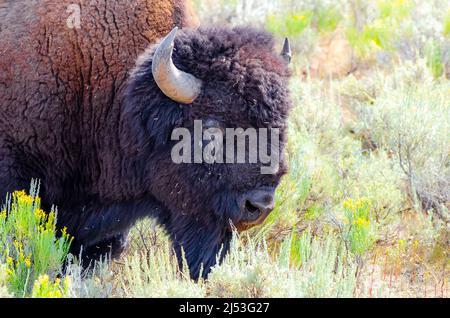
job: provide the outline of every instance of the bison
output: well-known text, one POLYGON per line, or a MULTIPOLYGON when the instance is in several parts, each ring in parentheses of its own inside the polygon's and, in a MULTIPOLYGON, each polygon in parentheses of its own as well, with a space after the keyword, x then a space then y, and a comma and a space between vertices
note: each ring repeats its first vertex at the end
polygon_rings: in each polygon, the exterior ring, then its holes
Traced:
POLYGON ((0 195, 3 199, 9 192, 27 187, 31 179, 39 179, 43 207, 48 210, 54 203, 58 208, 57 227, 66 226, 74 238, 70 251, 77 254, 82 248, 85 259, 93 259, 108 252, 117 257, 125 248, 129 229, 140 218, 152 216, 166 229, 180 262, 184 255, 193 278, 206 277, 213 265, 227 254, 234 227, 244 230, 263 221, 273 208, 275 190, 286 170, 284 155, 286 123, 291 103, 287 86, 289 75, 288 62, 290 55, 287 41, 281 55, 275 51, 273 37, 263 31, 247 27, 228 28, 224 27, 195 28, 196 24, 189 12, 188 4, 181 0, 141 0, 132 2, 117 0, 68 1, 32 0, 0 0, 0 195), (231 163, 175 163, 171 155, 175 140, 171 137, 175 127, 193 131, 194 121, 204 122, 204 129, 211 127, 224 131, 229 127, 276 128, 281 132, 277 149, 281 153, 278 169, 269 174, 261 174, 261 162, 231 163), (78 27, 68 23, 69 5, 79 5, 80 23, 78 27))

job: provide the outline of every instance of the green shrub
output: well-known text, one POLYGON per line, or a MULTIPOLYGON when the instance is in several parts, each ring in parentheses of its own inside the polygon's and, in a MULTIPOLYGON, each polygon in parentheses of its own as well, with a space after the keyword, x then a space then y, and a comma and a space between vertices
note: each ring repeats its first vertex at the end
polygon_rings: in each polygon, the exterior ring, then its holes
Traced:
POLYGON ((398 0, 392 1, 378 0, 374 9, 375 15, 372 19, 368 20, 362 25, 357 25, 356 21, 348 26, 347 31, 347 37, 350 43, 354 48, 359 57, 367 57, 378 51, 394 51, 394 42, 400 37, 401 31, 401 24, 404 20, 409 18, 413 7, 412 1, 398 0))
POLYGON ((268 251, 267 245, 263 243, 256 244, 254 241, 248 240, 245 245, 237 239, 234 239, 228 256, 222 265, 214 267, 208 279, 208 292, 211 297, 223 297, 227 298, 240 297, 277 297, 286 293, 286 286, 291 278, 288 269, 279 267, 271 258, 268 251))
POLYGON ((334 7, 325 7, 325 8, 318 10, 317 14, 316 15, 316 22, 317 28, 319 32, 323 32, 325 33, 334 31, 337 27, 339 23, 342 19, 342 16, 340 12, 334 7))
POLYGON ((342 18, 342 16, 336 8, 331 6, 321 6, 313 9, 291 10, 276 14, 274 13, 269 13, 266 18, 266 30, 282 37, 288 37, 295 38, 302 34, 306 29, 312 27, 318 31, 325 33, 334 31, 337 27, 342 18))
POLYGON ((379 17, 384 19, 388 19, 398 21, 400 21, 408 17, 409 17, 412 8, 415 3, 411 0, 378 0, 376 1, 379 12, 379 17))
POLYGON ((167 237, 160 237, 161 245, 145 250, 137 251, 125 259, 125 263, 122 273, 123 296, 129 297, 203 297, 204 293, 201 281, 197 284, 189 278, 189 271, 185 265, 182 271, 179 270, 177 261, 167 237))
POLYGON ((450 91, 446 82, 438 83, 431 81, 413 84, 409 82, 403 83, 396 80, 396 88, 384 91, 372 106, 362 105, 359 110, 361 114, 360 126, 367 130, 380 147, 395 154, 396 164, 400 167, 407 184, 408 193, 419 209, 432 210, 441 215, 444 219, 448 218, 448 211, 445 206, 450 200, 449 182, 450 178, 449 152, 450 146, 449 134, 450 128, 450 91))
MULTIPOLYGON (((336 236, 331 234, 323 238, 313 237, 308 230, 302 235, 291 234, 281 242, 281 247, 275 254, 271 252, 264 240, 257 241, 249 236, 244 237, 234 236, 229 253, 223 263, 214 267, 207 280, 201 280, 196 283, 190 279, 186 268, 180 271, 167 238, 159 238, 164 244, 153 250, 138 252, 126 257, 123 265, 118 272, 120 284, 114 286, 112 295, 123 297, 224 297, 228 298, 241 297, 349 297, 354 294, 356 287, 356 264, 346 255, 344 245, 336 236)), ((104 280, 103 274, 97 276, 97 280, 104 280)), ((71 286, 75 285, 71 277, 71 286)))
POLYGON ((63 282, 61 285, 61 280, 57 277, 54 282, 51 282, 48 275, 44 274, 45 275, 40 275, 34 283, 32 292, 30 297, 37 298, 58 298, 67 297, 69 293, 69 289, 70 283, 69 277, 65 277, 63 282))
POLYGON ((355 201, 351 199, 346 200, 343 204, 345 215, 345 219, 344 221, 345 225, 344 234, 345 238, 349 244, 350 251, 355 254, 360 256, 367 252, 371 247, 375 240, 373 227, 373 217, 371 214, 371 204, 369 200, 365 198, 361 198, 355 201))
POLYGON ((354 293, 356 279, 355 275, 356 267, 350 260, 345 258, 345 251, 334 235, 327 236, 323 239, 306 235, 300 238, 300 244, 292 243, 297 241, 291 236, 281 244, 288 248, 282 248, 275 258, 270 257, 267 246, 264 242, 258 243, 248 239, 244 245, 241 240, 234 240, 229 257, 225 259, 223 264, 214 268, 208 279, 207 286, 210 296, 215 297, 350 297, 354 293), (300 254, 304 257, 300 265, 294 261, 300 254))
POLYGON ((8 290, 7 286, 8 282, 8 266, 5 264, 1 264, 0 262, 0 298, 8 298, 12 297, 12 296, 8 290))
POLYGON ((443 33, 446 37, 450 36, 450 10, 448 10, 443 20, 443 33))
POLYGON ((69 280, 68 295, 71 298, 96 298, 119 297, 124 295, 118 287, 120 283, 120 275, 123 274, 114 268, 116 264, 106 257, 94 262, 88 269, 83 269, 80 262, 75 262, 73 257, 70 253, 68 256, 66 271, 66 276, 69 280))
POLYGON ((441 50, 439 44, 435 41, 429 41, 425 47, 425 57, 427 65, 430 69, 432 74, 433 74, 434 78, 439 78, 444 72, 444 66, 442 62, 442 55, 441 50))
POLYGON ((340 192, 340 197, 342 201, 349 197, 358 198, 364 197, 371 201, 371 207, 372 217, 375 222, 381 225, 387 225, 393 222, 398 211, 400 211, 406 202, 406 197, 402 190, 403 186, 402 178, 403 174, 396 161, 388 156, 386 152, 380 150, 375 153, 366 154, 365 152, 356 153, 343 159, 339 164, 339 167, 345 176, 341 181, 340 192))
POLYGON ((369 25, 365 25, 362 31, 358 31, 355 27, 351 27, 347 29, 347 37, 350 43, 360 57, 366 57, 372 54, 377 51, 382 50, 389 51, 393 50, 393 42, 395 33, 391 31, 392 26, 384 21, 379 20, 369 25))
POLYGON ((58 238, 56 227, 56 210, 46 214, 40 207, 40 200, 37 194, 35 184, 33 184, 29 196, 23 191, 16 191, 9 197, 7 205, 2 208, 0 215, 0 262, 7 265, 7 287, 16 296, 22 297, 29 296, 35 279, 41 275, 49 275, 54 278, 59 274, 62 265, 68 252, 72 237, 71 239, 64 228, 58 238))
POLYGON ((280 15, 269 14, 266 19, 266 27, 269 32, 276 34, 282 35, 289 37, 295 37, 299 35, 308 27, 309 27, 313 18, 313 12, 309 11, 299 11, 292 13, 284 13, 280 15))

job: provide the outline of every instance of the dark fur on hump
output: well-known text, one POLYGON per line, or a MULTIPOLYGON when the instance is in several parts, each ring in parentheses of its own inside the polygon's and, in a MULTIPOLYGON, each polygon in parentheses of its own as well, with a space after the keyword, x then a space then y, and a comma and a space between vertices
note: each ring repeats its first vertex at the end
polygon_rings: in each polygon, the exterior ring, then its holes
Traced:
POLYGON ((198 277, 202 265, 204 277, 216 261, 216 256, 222 247, 221 259, 226 253, 230 242, 229 220, 239 221, 240 215, 237 198, 240 193, 263 186, 277 187, 281 176, 287 171, 283 160, 280 164, 280 171, 275 175, 260 175, 258 165, 247 164, 227 166, 223 164, 207 165, 200 164, 176 165, 170 162, 170 150, 174 143, 169 138, 174 127, 190 127, 194 119, 205 120, 211 118, 219 120, 226 127, 252 127, 279 128, 283 134, 280 147, 284 148, 286 121, 291 104, 287 87, 289 72, 285 62, 274 49, 274 42, 272 36, 255 28, 211 28, 179 31, 175 43, 173 61, 178 68, 195 76, 204 82, 202 93, 191 105, 181 105, 169 99, 160 91, 153 78, 151 70, 152 60, 156 45, 148 49, 138 60, 137 65, 131 76, 126 94, 121 137, 123 147, 136 156, 128 162, 147 165, 138 170, 145 171, 142 189, 150 189, 150 193, 166 210, 159 218, 173 240, 175 249, 180 257, 182 246, 193 277, 198 277))

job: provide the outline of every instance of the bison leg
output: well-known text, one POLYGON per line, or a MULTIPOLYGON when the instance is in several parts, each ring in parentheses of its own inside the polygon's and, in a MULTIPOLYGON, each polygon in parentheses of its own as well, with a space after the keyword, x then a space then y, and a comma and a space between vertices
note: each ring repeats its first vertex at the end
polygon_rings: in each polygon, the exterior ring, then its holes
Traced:
POLYGON ((199 277, 206 278, 210 272, 212 267, 216 264, 218 258, 220 262, 229 250, 232 234, 224 224, 215 219, 208 222, 201 218, 197 218, 194 216, 182 216, 177 215, 172 220, 168 227, 168 231, 171 237, 178 260, 181 269, 184 257, 190 272, 191 278, 197 280, 199 277))
POLYGON ((14 157, 10 148, 6 148, 6 144, 2 143, 2 141, 0 138, 0 208, 3 203, 5 203, 6 195, 11 193, 16 190, 24 190, 29 188, 31 179, 26 182, 18 178, 16 163, 14 157))
POLYGON ((93 261, 99 260, 103 257, 110 255, 112 259, 118 258, 121 254, 127 247, 127 243, 128 233, 122 233, 117 235, 99 242, 93 245, 87 246, 86 249, 83 249, 81 257, 82 257, 82 265, 87 266, 93 261))
POLYGON ((118 257, 125 248, 127 236, 130 229, 138 219, 146 216, 157 215, 161 213, 161 209, 154 204, 152 200, 141 200, 143 201, 117 203, 109 205, 92 204, 81 207, 69 209, 62 209, 58 215, 58 228, 66 227, 69 234, 74 236, 74 240, 71 247, 71 253, 78 256, 81 250, 83 260, 96 260, 108 253, 113 257, 118 257))

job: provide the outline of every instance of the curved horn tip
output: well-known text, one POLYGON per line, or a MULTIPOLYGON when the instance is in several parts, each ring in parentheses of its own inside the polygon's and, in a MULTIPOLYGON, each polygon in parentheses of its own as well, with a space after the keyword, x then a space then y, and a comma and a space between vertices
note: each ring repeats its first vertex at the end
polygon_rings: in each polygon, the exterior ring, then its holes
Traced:
POLYGON ((179 27, 175 26, 162 40, 160 43, 160 44, 157 49, 157 50, 162 49, 169 49, 171 52, 172 50, 174 45, 174 41, 179 27))
POLYGON ((177 27, 179 26, 175 26, 168 34, 166 37, 168 39, 174 40, 172 39, 174 39, 179 28, 177 27))
POLYGON ((284 44, 283 47, 281 54, 281 55, 286 62, 289 63, 291 62, 292 56, 291 48, 290 43, 288 38, 285 38, 284 44))
POLYGON ((178 27, 174 27, 170 33, 164 38, 156 49, 153 56, 152 67, 152 74, 157 85, 166 96, 177 102, 185 104, 190 104, 197 98, 201 91, 202 85, 202 81, 191 74, 179 70, 173 63, 172 58, 172 54, 174 46, 174 41, 178 27))

